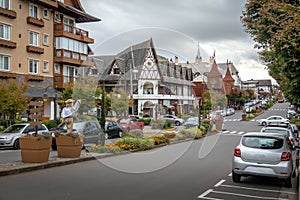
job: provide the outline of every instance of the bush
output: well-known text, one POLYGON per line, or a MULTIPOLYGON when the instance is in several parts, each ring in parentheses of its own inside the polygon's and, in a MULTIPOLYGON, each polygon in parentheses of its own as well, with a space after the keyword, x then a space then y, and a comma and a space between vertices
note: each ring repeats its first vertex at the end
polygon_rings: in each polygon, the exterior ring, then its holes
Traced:
POLYGON ((186 136, 181 133, 177 133, 175 137, 175 139, 180 140, 185 140, 186 138, 186 136))
POLYGON ((177 135, 174 133, 167 133, 163 135, 168 139, 172 139, 177 135))
POLYGON ((201 126, 205 127, 205 132, 207 133, 210 128, 211 128, 212 124, 212 123, 209 119, 205 119, 201 121, 200 126, 201 128, 201 126))
POLYGON ((125 137, 121 139, 119 139, 116 143, 116 145, 120 148, 125 150, 142 149, 149 149, 154 147, 154 141, 153 139, 148 137, 144 138, 137 138, 129 137, 125 137))
POLYGON ((137 121, 142 122, 144 122, 144 125, 150 125, 151 121, 151 118, 141 118, 137 121))
POLYGON ((138 129, 134 130, 132 130, 126 134, 129 136, 137 138, 143 138, 144 136, 143 131, 138 129))
POLYGON ((166 120, 163 122, 163 129, 168 129, 172 127, 172 125, 170 121, 166 120))
POLYGON ((152 137, 155 143, 155 145, 164 144, 169 144, 170 142, 170 140, 166 137, 164 136, 166 135, 160 134, 157 135, 152 137))
POLYGON ((183 129, 179 132, 187 138, 191 138, 198 139, 202 138, 205 134, 206 136, 206 131, 205 133, 206 128, 204 126, 200 126, 200 129, 199 129, 196 127, 195 127, 188 129, 183 129))
POLYGON ((117 153, 122 151, 122 149, 118 147, 118 146, 113 143, 109 143, 111 144, 107 144, 103 146, 99 145, 94 146, 86 147, 86 151, 88 152, 95 153, 117 153))

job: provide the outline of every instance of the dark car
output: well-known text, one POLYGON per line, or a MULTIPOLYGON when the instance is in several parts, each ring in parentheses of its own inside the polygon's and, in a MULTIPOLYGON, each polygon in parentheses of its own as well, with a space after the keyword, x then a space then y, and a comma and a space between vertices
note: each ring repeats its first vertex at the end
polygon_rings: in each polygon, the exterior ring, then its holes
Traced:
MULTIPOLYGON (((89 121, 84 121, 74 122, 73 127, 73 131, 83 135, 84 136, 83 143, 83 148, 86 146, 90 146, 90 144, 95 144, 95 145, 99 144, 100 139, 100 135, 103 134, 102 131, 101 127, 98 121, 94 120, 87 120, 89 121)), ((66 134, 67 129, 65 124, 64 124, 53 130, 52 128, 51 131, 52 133, 57 132, 65 132, 66 134)), ((55 150, 57 149, 55 137, 53 137, 52 144, 52 149, 55 150)))
POLYGON ((107 139, 115 137, 120 137, 121 139, 123 132, 123 127, 116 122, 106 122, 105 125, 105 139, 107 139))

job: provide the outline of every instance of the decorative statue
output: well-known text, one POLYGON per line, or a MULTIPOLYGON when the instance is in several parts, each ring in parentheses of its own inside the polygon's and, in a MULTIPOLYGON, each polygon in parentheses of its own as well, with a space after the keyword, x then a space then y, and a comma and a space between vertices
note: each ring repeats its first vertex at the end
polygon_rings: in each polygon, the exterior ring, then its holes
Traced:
POLYGON ((80 106, 81 100, 77 100, 74 106, 73 105, 74 100, 70 99, 69 98, 66 102, 65 100, 66 105, 63 109, 61 114, 62 122, 66 124, 67 129, 67 133, 72 133, 73 129, 73 118, 78 110, 80 106))

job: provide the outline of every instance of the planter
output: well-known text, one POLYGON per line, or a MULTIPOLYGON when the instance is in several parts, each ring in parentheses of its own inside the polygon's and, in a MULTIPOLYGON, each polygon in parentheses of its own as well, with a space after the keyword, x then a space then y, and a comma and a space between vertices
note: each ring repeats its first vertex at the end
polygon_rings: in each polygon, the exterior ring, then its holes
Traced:
POLYGON ((83 144, 80 138, 81 137, 72 138, 74 137, 66 136, 60 136, 56 137, 56 143, 57 147, 58 157, 71 158, 80 157, 82 146, 83 144))
POLYGON ((39 138, 35 137, 21 137, 20 139, 19 137, 21 153, 22 161, 22 162, 29 163, 38 163, 47 162, 49 158, 50 153, 50 149, 52 142, 52 138, 48 138, 42 137, 39 138))
POLYGON ((247 119, 247 114, 242 114, 242 121, 246 121, 247 119))

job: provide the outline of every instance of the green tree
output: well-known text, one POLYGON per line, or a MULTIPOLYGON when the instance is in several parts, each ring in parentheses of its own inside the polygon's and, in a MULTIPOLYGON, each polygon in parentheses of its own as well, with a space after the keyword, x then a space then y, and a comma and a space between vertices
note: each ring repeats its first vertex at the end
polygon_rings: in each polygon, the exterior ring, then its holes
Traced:
POLYGON ((127 94, 123 89, 119 88, 115 88, 113 91, 111 98, 111 107, 112 111, 114 111, 117 115, 118 116, 125 116, 127 114, 129 103, 128 95, 127 94))
POLYGON ((241 19, 247 33, 249 33, 256 43, 255 47, 259 49, 259 53, 262 59, 268 67, 270 75, 277 81, 286 97, 288 100, 297 106, 300 106, 300 94, 298 91, 300 87, 300 34, 299 36, 300 28, 300 5, 299 0, 267 0, 269 1, 261 0, 248 0, 244 9, 241 19))
POLYGON ((16 119, 17 113, 21 114, 23 112, 28 109, 28 104, 30 100, 30 98, 23 96, 27 89, 27 86, 23 84, 19 86, 16 82, 15 80, 10 80, 7 82, 2 82, 0 85, 0 113, 3 115, 7 116, 9 119, 8 125, 10 125, 12 121, 16 119))

